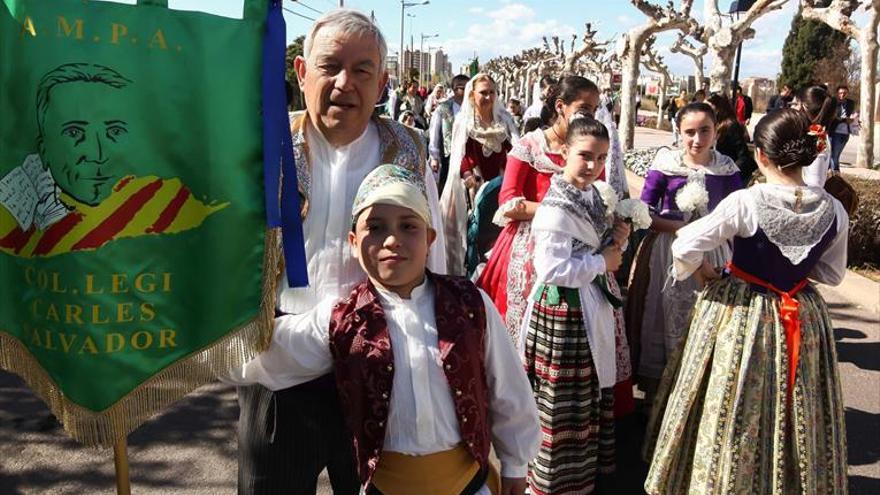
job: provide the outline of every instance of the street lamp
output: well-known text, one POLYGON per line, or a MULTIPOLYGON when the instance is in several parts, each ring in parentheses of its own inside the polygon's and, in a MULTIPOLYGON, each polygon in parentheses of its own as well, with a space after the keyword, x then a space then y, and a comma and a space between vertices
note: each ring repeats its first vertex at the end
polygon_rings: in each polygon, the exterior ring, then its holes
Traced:
MULTIPOLYGON (((421 33, 420 49, 419 70, 419 85, 421 88, 422 84, 423 69, 424 65, 422 62, 422 58, 424 55, 424 40, 439 37, 439 34, 426 35, 423 33, 421 33)), ((427 63, 430 65, 430 58, 427 63)))
MULTIPOLYGON (((404 52, 404 17, 405 9, 416 6, 425 5, 429 4, 429 0, 424 0, 416 2, 406 2, 405 0, 401 0, 401 11, 400 34, 400 51, 402 55, 404 52)), ((401 58, 398 68, 398 84, 402 84, 403 80, 403 61, 401 58)))

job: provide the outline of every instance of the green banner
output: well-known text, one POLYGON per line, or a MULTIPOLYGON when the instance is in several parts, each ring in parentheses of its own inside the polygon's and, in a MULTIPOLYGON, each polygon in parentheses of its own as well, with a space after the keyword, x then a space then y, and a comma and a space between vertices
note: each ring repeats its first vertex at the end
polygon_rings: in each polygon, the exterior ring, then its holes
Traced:
POLYGON ((274 298, 276 233, 265 228, 261 102, 262 47, 268 1, 246 0, 242 19, 171 10, 161 1, 140 1, 138 5, 78 0, 2 0, 0 7, 0 291, 0 367, 21 375, 50 406, 72 436, 89 445, 110 445, 164 407, 229 367, 250 358, 269 336, 274 298))

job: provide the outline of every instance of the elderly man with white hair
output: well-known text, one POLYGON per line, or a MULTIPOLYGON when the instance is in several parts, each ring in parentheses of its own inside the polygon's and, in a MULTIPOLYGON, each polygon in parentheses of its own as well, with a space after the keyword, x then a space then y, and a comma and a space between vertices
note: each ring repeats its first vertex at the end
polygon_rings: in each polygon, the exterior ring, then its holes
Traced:
MULTIPOLYGON (((381 164, 392 163, 429 177, 424 142, 415 132, 391 120, 373 116, 373 109, 388 79, 385 67, 387 45, 378 27, 359 11, 338 8, 317 19, 304 41, 304 55, 295 60, 296 75, 305 97, 306 110, 290 116, 301 198, 308 274, 311 286, 304 288, 283 287, 277 294, 277 314, 304 314, 328 299, 342 299, 365 277, 348 246, 347 237, 352 228, 350 211, 357 189, 366 175, 381 164)), ((239 494, 315 494, 319 472, 327 468, 334 494, 357 494, 360 488, 352 453, 351 436, 344 426, 333 377, 329 375, 294 387, 296 381, 286 376, 274 377, 272 390, 259 385, 239 387, 239 494)), ((433 179, 425 181, 435 230, 442 235, 436 186, 433 179)), ((445 253, 441 250, 432 250, 427 266, 436 273, 445 273, 445 253)))

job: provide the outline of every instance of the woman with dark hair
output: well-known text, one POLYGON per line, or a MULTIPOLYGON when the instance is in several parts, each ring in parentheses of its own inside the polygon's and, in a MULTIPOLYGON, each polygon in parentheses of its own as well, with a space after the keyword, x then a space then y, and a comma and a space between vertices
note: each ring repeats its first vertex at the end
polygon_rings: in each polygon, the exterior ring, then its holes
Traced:
MULTIPOLYGON (((529 107, 525 111, 523 115, 523 120, 526 121, 532 118, 542 118, 547 126, 551 124, 543 119, 543 110, 550 99, 550 93, 553 87, 557 85, 557 80, 551 76, 546 75, 541 77, 533 90, 533 99, 529 107)), ((552 100, 550 104, 552 107, 552 100)))
POLYGON ((827 141, 827 130, 833 123, 836 116, 836 106, 835 99, 830 95, 825 87, 816 85, 803 89, 798 96, 799 107, 806 115, 810 122, 810 132, 819 137, 820 149, 815 160, 809 165, 803 168, 804 180, 806 184, 810 186, 823 187, 827 179, 831 161, 831 151, 827 141))
POLYGON ((416 127, 424 130, 428 128, 424 119, 424 100, 420 94, 418 84, 414 81, 410 81, 404 85, 405 89, 400 102, 400 112, 409 111, 413 113, 416 127))
POLYGON ((526 306, 526 297, 531 286, 531 267, 532 253, 528 247, 531 221, 537 207, 550 185, 550 177, 562 171, 565 162, 562 153, 570 121, 578 115, 594 113, 599 103, 600 90, 591 80, 578 76, 569 76, 550 88, 545 99, 545 112, 552 114, 552 126, 546 129, 537 129, 520 138, 508 154, 502 186, 498 198, 499 207, 494 218, 495 223, 504 227, 495 244, 486 265, 477 283, 492 299, 505 321, 514 343, 519 344, 519 335, 526 306))
POLYGON ((742 182, 748 184, 757 167, 751 151, 748 145, 748 131, 738 120, 734 109, 730 101, 725 95, 714 94, 705 101, 715 109, 717 124, 717 133, 715 149, 722 154, 732 159, 739 169, 742 182))
POLYGON ((815 161, 819 139, 808 132, 812 122, 800 111, 785 108, 763 118, 755 128, 756 159, 767 182, 729 195, 709 215, 680 229, 672 246, 674 280, 711 280, 702 291, 691 320, 679 370, 671 376, 673 386, 645 488, 652 495, 690 493, 729 495, 744 493, 834 495, 847 493, 847 453, 844 417, 832 322, 823 298, 809 280, 832 285, 840 284, 846 271, 848 217, 842 205, 824 190, 804 184, 802 168, 815 161), (706 253, 732 242, 734 255, 724 278, 704 264, 706 253))
MULTIPOLYGON (((679 149, 658 152, 648 171, 641 198, 652 211, 652 232, 645 240, 637 255, 627 305, 641 305, 642 311, 636 315, 628 309, 627 327, 640 344, 638 378, 640 386, 646 393, 646 402, 650 403, 656 393, 655 409, 661 411, 665 401, 663 391, 657 392, 657 386, 667 364, 675 354, 685 336, 698 285, 692 280, 671 284, 666 279, 673 261, 670 248, 678 230, 691 221, 710 212, 727 195, 742 187, 739 171, 732 160, 714 149, 717 124, 713 109, 705 103, 689 103, 677 115, 682 143, 679 149)), ((729 259, 729 250, 722 246, 706 255, 707 266, 720 267, 729 259)))

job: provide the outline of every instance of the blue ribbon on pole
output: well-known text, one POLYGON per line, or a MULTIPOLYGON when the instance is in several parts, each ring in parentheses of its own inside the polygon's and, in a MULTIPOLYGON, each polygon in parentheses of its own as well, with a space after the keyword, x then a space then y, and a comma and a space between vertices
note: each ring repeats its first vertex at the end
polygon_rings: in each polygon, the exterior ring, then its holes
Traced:
POLYGON ((265 201, 268 227, 273 228, 281 227, 283 249, 287 279, 289 287, 303 287, 308 285, 308 278, 296 172, 284 82, 285 78, 286 28, 282 12, 281 0, 269 0, 269 6, 263 50, 262 98, 263 122, 263 146, 265 201))

